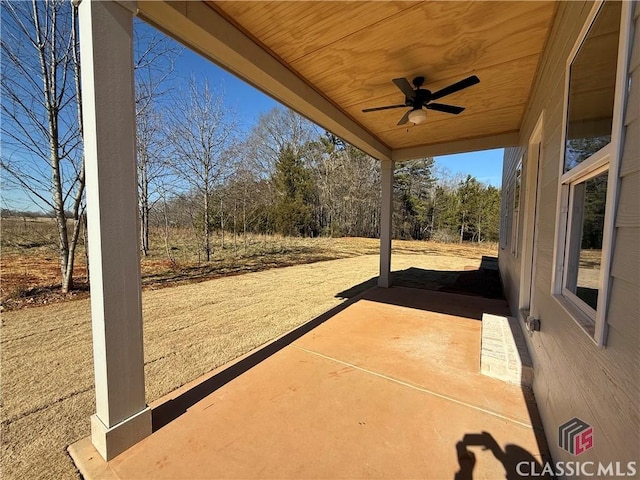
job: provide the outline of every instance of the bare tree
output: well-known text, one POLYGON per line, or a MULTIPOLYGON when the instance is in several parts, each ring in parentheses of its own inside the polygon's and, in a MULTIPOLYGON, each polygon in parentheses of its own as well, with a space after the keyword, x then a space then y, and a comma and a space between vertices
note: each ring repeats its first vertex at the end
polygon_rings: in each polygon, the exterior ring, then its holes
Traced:
POLYGON ((146 256, 149 252, 149 216, 153 203, 152 197, 155 181, 164 173, 162 153, 163 147, 163 137, 160 133, 162 129, 160 113, 149 107, 142 114, 138 114, 136 120, 137 142, 138 201, 140 220, 140 245, 142 253, 146 256))
POLYGON ((1 164, 7 182, 14 187, 20 188, 42 209, 52 212, 57 225, 59 258, 63 293, 73 288, 73 271, 76 251, 84 213, 83 197, 85 185, 82 151, 82 119, 80 107, 80 68, 77 35, 77 10, 70 2, 61 0, 32 0, 31 4, 24 2, 3 2, 2 9, 3 28, 1 41, 2 59, 2 121, 3 150, 1 164), (68 221, 70 216, 74 221, 70 232, 68 221))
POLYGON ((225 175, 226 152, 233 139, 235 128, 235 116, 225 104, 223 93, 214 91, 206 80, 199 83, 192 78, 185 93, 176 98, 175 105, 171 111, 167 125, 167 137, 171 144, 172 155, 171 162, 176 175, 201 198, 202 223, 200 227, 203 234, 203 247, 206 261, 210 260, 211 252, 212 206, 212 196, 216 187, 223 182, 225 175))
POLYGON ((315 210, 316 222, 320 227, 321 234, 332 236, 348 235, 353 236, 377 236, 380 199, 380 179, 379 162, 330 133, 326 133, 313 144, 308 154, 314 174, 314 183, 317 190, 317 201, 315 210))
POLYGON ((161 33, 145 26, 141 23, 136 23, 134 48, 135 58, 136 99, 138 195, 139 202, 141 251, 146 256, 149 252, 149 235, 150 213, 154 203, 160 199, 159 189, 162 181, 167 175, 167 164, 166 160, 168 145, 162 128, 163 118, 158 102, 170 92, 170 79, 174 69, 174 63, 181 50, 176 43, 161 33))
POLYGON ((237 232, 240 227, 242 231, 243 251, 247 251, 247 234, 251 231, 264 231, 264 225, 259 215, 268 211, 272 205, 265 193, 266 182, 259 179, 255 171, 251 170, 251 165, 244 161, 241 148, 235 148, 235 160, 231 176, 227 180, 225 189, 227 193, 226 197, 229 205, 226 209, 232 211, 232 218, 234 238, 234 249, 237 249, 237 232), (241 226, 237 225, 240 221, 241 226))
POLYGON ((252 159, 255 169, 263 174, 269 175, 274 172, 276 163, 280 154, 287 145, 293 149, 294 156, 302 156, 302 150, 318 135, 318 128, 310 121, 291 110, 284 107, 276 107, 259 116, 257 123, 250 134, 247 142, 253 147, 252 159))

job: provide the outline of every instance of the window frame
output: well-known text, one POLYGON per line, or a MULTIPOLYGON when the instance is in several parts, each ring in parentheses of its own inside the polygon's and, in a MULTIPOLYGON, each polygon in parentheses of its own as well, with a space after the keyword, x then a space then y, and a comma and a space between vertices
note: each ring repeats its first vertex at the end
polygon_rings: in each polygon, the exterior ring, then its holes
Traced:
POLYGON ((511 187, 510 182, 507 182, 506 187, 503 191, 503 201, 504 203, 501 217, 500 240, 500 246, 501 250, 505 250, 509 246, 511 237, 510 221, 512 214, 512 204, 510 200, 511 194, 511 187))
POLYGON ((604 348, 606 344, 607 329, 606 312, 607 312, 615 225, 615 217, 619 179, 619 169, 623 143, 624 117, 629 84, 628 64, 631 50, 632 14, 633 2, 623 2, 621 11, 611 137, 611 141, 580 164, 564 173, 569 100, 570 74, 572 65, 605 2, 598 0, 594 4, 566 61, 563 115, 562 122, 558 184, 552 280, 552 295, 578 325, 598 347, 604 348), (608 175, 601 264, 599 279, 597 310, 592 309, 564 286, 567 273, 572 221, 573 191, 572 187, 593 177, 607 170, 608 175))
MULTIPOLYGON (((574 224, 574 215, 575 211, 573 207, 575 200, 575 187, 606 172, 609 173, 610 169, 610 163, 606 160, 600 160, 597 168, 590 169, 582 175, 578 176, 573 176, 573 180, 568 183, 569 195, 567 225, 567 231, 571 231, 574 228, 579 228, 583 225, 574 224)), ((562 295, 568 298, 585 315, 589 318, 590 323, 584 326, 592 336, 596 333, 592 327, 596 324, 597 318, 597 311, 590 307, 573 292, 566 287, 568 272, 568 262, 565 260, 565 267, 563 272, 561 290, 562 288, 562 295)), ((577 244, 570 241, 566 241, 565 246, 564 259, 572 257, 572 251, 577 244)), ((599 286, 599 292, 601 285, 602 279, 600 279, 599 286)), ((604 257, 604 247, 601 255, 604 257)), ((609 188, 609 184, 607 184, 607 189, 609 188)), ((601 266, 603 260, 601 258, 601 266)))
POLYGON ((511 254, 516 258, 518 254, 519 228, 520 226, 520 215, 522 199, 522 172, 524 155, 519 158, 514 171, 513 180, 513 200, 512 217, 511 224, 512 222, 511 241, 511 254))

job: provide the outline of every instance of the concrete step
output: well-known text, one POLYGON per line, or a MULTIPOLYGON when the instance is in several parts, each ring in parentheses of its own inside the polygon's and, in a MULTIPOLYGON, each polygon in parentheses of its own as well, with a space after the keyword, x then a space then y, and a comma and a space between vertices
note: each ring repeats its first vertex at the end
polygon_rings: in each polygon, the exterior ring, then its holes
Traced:
POLYGON ((533 382, 533 368, 531 358, 528 351, 523 333, 516 318, 489 314, 484 313, 482 319, 481 354, 481 374, 513 384, 531 387, 533 382))

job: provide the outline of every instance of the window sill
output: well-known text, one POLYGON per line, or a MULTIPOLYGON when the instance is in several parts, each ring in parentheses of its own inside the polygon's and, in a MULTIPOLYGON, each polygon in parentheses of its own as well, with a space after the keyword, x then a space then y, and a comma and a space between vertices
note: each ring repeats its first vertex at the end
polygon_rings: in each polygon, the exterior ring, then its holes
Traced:
POLYGON ((554 294, 553 297, 560 305, 574 322, 586 333, 592 342, 597 345, 595 338, 595 324, 592 319, 569 300, 562 295, 554 294))

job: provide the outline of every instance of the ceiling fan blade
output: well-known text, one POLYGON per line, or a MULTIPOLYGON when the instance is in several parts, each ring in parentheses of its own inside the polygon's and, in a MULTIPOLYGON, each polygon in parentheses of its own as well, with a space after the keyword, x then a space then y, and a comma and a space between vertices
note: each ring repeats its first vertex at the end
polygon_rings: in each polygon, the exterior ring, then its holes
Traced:
POLYGON ((408 106, 404 104, 400 104, 402 105, 395 105, 379 107, 370 108, 362 110, 363 113, 375 111, 391 109, 400 108, 405 108, 408 106))
POLYGON ((402 125, 407 123, 409 119, 409 114, 412 110, 413 109, 409 109, 398 122, 397 125, 402 125))
POLYGON ((458 114, 465 110, 465 108, 457 106, 435 103, 426 104, 426 108, 429 109, 443 112, 453 114, 458 114))
POLYGON ((415 92, 409 82, 404 78, 397 78, 393 79, 393 83, 398 87, 407 98, 412 98, 415 96, 415 92))
POLYGON ((435 100, 451 94, 481 82, 477 76, 473 75, 433 93, 431 96, 431 100, 435 100))

